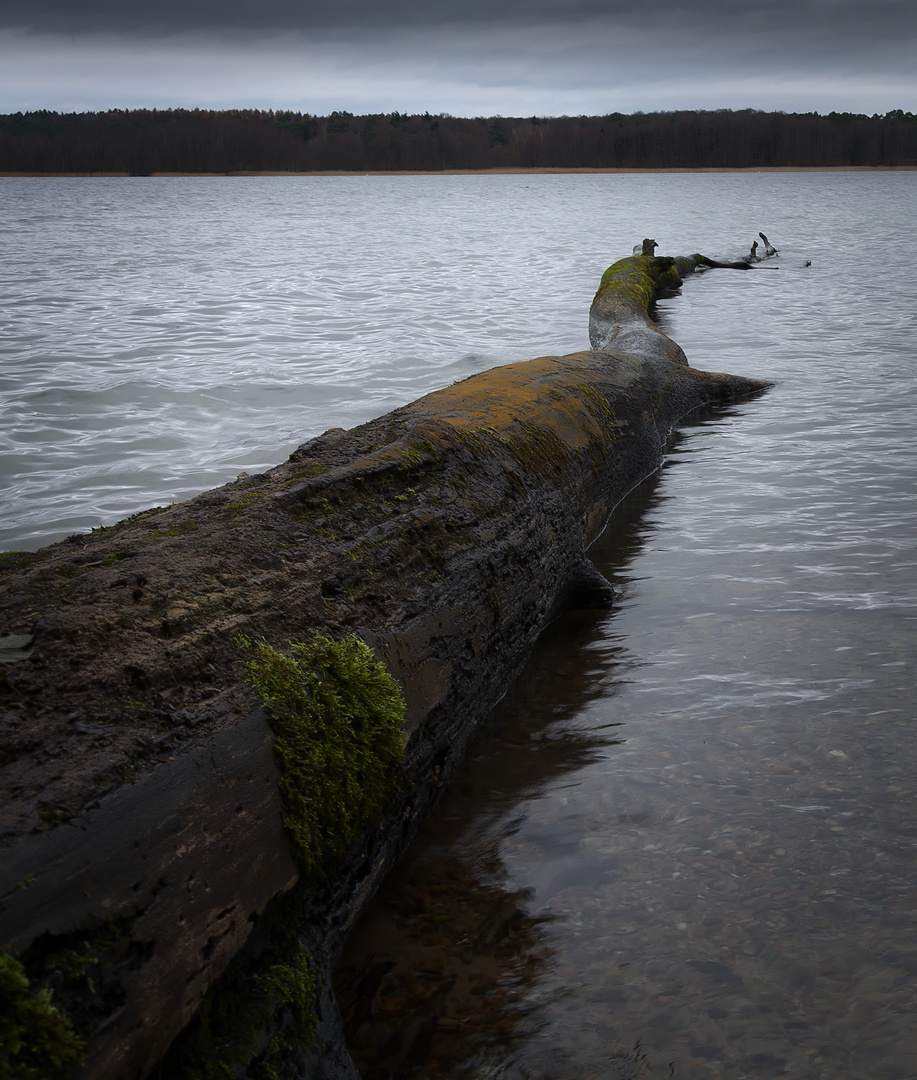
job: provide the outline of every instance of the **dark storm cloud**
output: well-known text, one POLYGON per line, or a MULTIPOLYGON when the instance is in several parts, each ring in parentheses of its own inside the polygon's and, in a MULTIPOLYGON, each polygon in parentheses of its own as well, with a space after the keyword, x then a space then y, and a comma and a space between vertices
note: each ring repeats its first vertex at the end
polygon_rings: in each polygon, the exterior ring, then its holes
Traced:
POLYGON ((793 48, 792 33, 813 37, 823 33, 832 42, 849 35, 852 48, 861 40, 894 41, 896 35, 912 36, 917 18, 917 7, 912 0, 872 0, 867 6, 860 0, 677 0, 658 0, 650 5, 637 5, 631 0, 467 0, 460 4, 419 0, 253 0, 154 0, 144 3, 121 0, 5 0, 0 9, 0 25, 47 34, 178 34, 203 31, 241 32, 267 35, 280 32, 327 30, 359 32, 361 28, 431 28, 461 24, 572 25, 595 20, 636 27, 651 27, 658 32, 688 24, 710 35, 761 34, 768 38, 783 36, 782 45, 793 48))
POLYGON ((469 0, 460 4, 432 3, 427 0, 392 0, 386 3, 373 3, 368 0, 309 0, 305 4, 296 0, 229 0, 225 3, 214 3, 209 0, 161 0, 155 3, 124 3, 119 0, 85 0, 76 4, 62 0, 6 0, 2 23, 50 32, 178 33, 206 29, 241 29, 263 33, 330 27, 356 29, 362 26, 416 26, 503 21, 531 23, 545 21, 573 22, 598 16, 633 17, 633 3, 603 3, 598 0, 499 0, 498 4, 484 0, 469 0))

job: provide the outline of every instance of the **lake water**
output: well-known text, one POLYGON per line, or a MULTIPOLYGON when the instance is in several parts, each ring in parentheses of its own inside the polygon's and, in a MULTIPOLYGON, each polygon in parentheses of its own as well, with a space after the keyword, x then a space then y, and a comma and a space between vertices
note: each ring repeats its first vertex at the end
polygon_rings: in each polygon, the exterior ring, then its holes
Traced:
POLYGON ((365 1077, 594 1079, 623 1076, 904 1080, 917 1077, 917 693, 917 271, 901 255, 917 213, 917 173, 857 173, 0 181, 2 372, 0 547, 31 547, 278 462, 304 439, 330 426, 350 426, 471 373, 503 362, 587 347, 587 310, 602 270, 647 235, 666 253, 743 254, 762 228, 781 252, 754 272, 709 271, 660 306, 660 320, 696 366, 774 379, 764 398, 695 419, 675 433, 665 466, 622 504, 591 556, 620 593, 613 610, 571 613, 553 624, 468 757, 435 816, 360 923, 337 974, 355 1054, 365 1077))

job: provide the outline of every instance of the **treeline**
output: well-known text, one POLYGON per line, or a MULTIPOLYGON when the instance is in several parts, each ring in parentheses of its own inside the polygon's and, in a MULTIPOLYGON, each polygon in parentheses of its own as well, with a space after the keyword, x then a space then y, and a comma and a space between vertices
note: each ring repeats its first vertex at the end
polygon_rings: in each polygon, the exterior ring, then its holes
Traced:
POLYGON ((553 118, 473 118, 392 113, 362 116, 337 111, 326 117, 286 111, 236 110, 113 110, 95 113, 60 113, 45 111, 0 115, 0 172, 51 174, 112 172, 145 175, 164 172, 197 173, 352 171, 436 171, 456 169, 533 168, 735 168, 917 165, 917 116, 901 110, 873 116, 847 113, 797 114, 751 110, 684 111, 553 118))

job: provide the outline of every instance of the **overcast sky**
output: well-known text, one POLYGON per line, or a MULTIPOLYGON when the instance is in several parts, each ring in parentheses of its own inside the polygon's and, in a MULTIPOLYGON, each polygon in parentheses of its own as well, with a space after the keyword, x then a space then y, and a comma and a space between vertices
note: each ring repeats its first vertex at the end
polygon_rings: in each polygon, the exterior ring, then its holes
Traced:
POLYGON ((75 111, 141 107, 275 108, 325 115, 335 109, 355 112, 445 112, 456 116, 597 114, 691 108, 883 113, 895 107, 917 113, 917 1, 909 0, 583 0, 295 0, 0 0, 0 113, 40 109, 75 111))

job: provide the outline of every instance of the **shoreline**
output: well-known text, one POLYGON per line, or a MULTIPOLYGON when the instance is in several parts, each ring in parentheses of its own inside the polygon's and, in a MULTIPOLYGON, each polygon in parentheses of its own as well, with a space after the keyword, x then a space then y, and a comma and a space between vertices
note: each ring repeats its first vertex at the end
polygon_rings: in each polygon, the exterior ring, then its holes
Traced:
POLYGON ((432 171, 408 170, 375 170, 362 171, 328 170, 302 172, 277 170, 238 170, 226 172, 152 172, 141 177, 135 177, 127 171, 59 172, 0 171, 0 178, 154 178, 209 177, 296 177, 331 176, 420 176, 485 175, 620 174, 757 173, 836 172, 880 172, 917 171, 917 165, 849 166, 789 166, 738 167, 602 168, 580 167, 500 167, 492 169, 447 169, 432 171))

